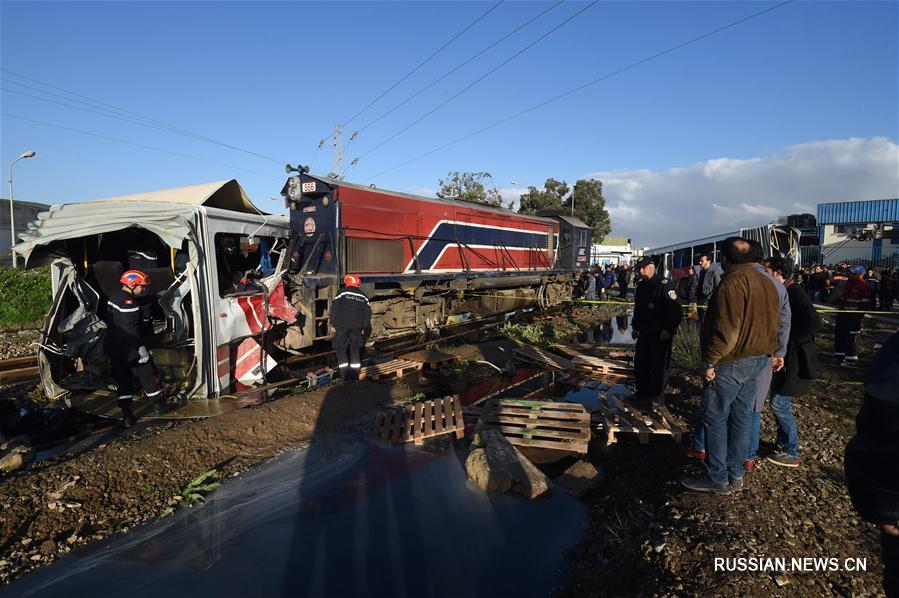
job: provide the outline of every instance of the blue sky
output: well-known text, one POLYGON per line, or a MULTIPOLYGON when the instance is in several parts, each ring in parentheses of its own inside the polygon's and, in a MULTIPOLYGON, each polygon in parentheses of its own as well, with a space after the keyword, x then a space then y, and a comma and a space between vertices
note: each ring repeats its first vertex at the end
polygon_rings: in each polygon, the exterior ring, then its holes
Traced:
MULTIPOLYGON (((858 193, 887 196, 895 193, 897 122, 897 2, 796 2, 643 65, 454 146, 373 179, 376 174, 573 87, 775 4, 767 2, 599 2, 405 133, 367 155, 346 172, 348 180, 402 190, 428 192, 450 170, 487 170, 509 198, 520 188, 553 177, 571 182, 589 174, 626 179, 623 187, 606 186, 616 233, 638 236, 647 243, 680 240, 646 224, 659 202, 676 206, 688 201, 683 188, 651 203, 628 197, 620 189, 641 187, 633 173, 669 173, 723 159, 737 165, 775 159, 781 168, 797 148, 817 148, 816 142, 862 141, 844 148, 855 169, 840 176, 839 198, 797 183, 795 197, 756 200, 771 209, 785 212, 820 201, 872 198, 853 195, 852 177, 876 171, 874 186, 858 193), (858 150, 876 144, 874 163, 858 150)), ((15 165, 16 197, 58 203, 236 177, 260 206, 269 209, 283 182, 283 165, 248 154, 27 97, 23 93, 69 102, 20 85, 66 94, 19 77, 23 75, 281 161, 310 163, 319 141, 478 17, 496 2, 177 2, 2 2, 2 112, 219 162, 211 164, 3 116, 1 149, 3 165, 28 148, 39 156, 15 165)), ((347 163, 383 141, 584 7, 585 2, 565 2, 363 132, 344 150, 347 163)), ((346 136, 554 3, 505 1, 347 127, 346 136)), ((796 178, 809 181, 836 169, 806 151, 796 178)), ((742 180, 740 188, 715 188, 723 206, 755 205, 742 180)), ((313 163, 313 172, 331 171, 330 144, 326 144, 313 163)), ((827 147, 838 165, 844 149, 827 147)))

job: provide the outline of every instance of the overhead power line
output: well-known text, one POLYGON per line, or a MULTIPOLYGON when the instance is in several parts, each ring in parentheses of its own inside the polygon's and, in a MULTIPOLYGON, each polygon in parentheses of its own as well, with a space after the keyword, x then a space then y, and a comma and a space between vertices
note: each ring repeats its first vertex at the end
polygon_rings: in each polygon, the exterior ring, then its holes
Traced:
POLYGON ((67 131, 102 139, 115 142, 129 145, 193 160, 204 162, 215 165, 280 180, 282 177, 253 170, 243 168, 199 157, 168 150, 152 146, 77 129, 9 113, 3 111, 0 115, 67 131))
POLYGON ((369 155, 392 140, 399 136, 461 95, 513 60, 586 11, 599 2, 599 0, 594 0, 589 4, 560 23, 523 48, 453 95, 397 132, 387 138, 356 158, 355 162, 369 155))
POLYGON ((476 24, 501 5, 506 0, 500 0, 472 22, 429 56, 402 77, 376 98, 369 103, 355 114, 342 123, 344 127, 367 110, 399 85, 459 38, 476 24))
POLYGON ((362 180, 372 180, 393 171, 501 125, 608 79, 707 38, 726 30, 737 26, 795 2, 797 0, 787 0, 776 5, 750 15, 675 45, 594 79, 518 112, 410 159, 362 180))
POLYGON ((473 55, 469 58, 402 101, 389 110, 366 124, 360 128, 356 129, 354 133, 360 133, 381 120, 429 89, 488 51, 504 41, 522 29, 529 25, 565 2, 565 0, 560 0, 527 21, 473 55))
POLYGON ((0 68, 5 73, 64 93, 69 95, 62 95, 7 79, 2 79, 4 83, 15 85, 92 108, 91 110, 33 95, 7 88, 6 91, 62 105, 71 108, 93 113, 102 116, 136 124, 192 139, 216 145, 280 164, 286 162, 281 159, 252 151, 238 146, 217 140, 201 134, 166 123, 66 89, 23 75, 14 72, 4 68, 0 68))
MULTIPOLYGON (((448 47, 470 29, 506 1, 500 0, 484 12, 440 47, 411 70, 394 83, 387 89, 357 112, 341 124, 345 127, 356 118, 362 114, 379 101, 414 73, 448 47)), ((328 134, 323 137, 319 143, 319 149, 324 142, 333 138, 333 134, 328 134)))

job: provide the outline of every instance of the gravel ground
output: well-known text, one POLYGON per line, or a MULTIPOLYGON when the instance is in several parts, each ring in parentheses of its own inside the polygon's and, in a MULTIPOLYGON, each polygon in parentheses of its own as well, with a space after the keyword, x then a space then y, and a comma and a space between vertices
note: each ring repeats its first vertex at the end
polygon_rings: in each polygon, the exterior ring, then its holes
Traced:
MULTIPOLYGON (((573 579, 563 596, 659 595, 778 596, 854 596, 881 595, 882 566, 875 527, 861 521, 851 506, 843 475, 843 448, 854 433, 854 418, 864 396, 861 381, 876 347, 887 336, 881 329, 862 338, 862 358, 857 367, 825 365, 822 379, 814 384, 810 394, 794 402, 801 447, 801 468, 787 469, 762 460, 745 478, 745 490, 727 497, 688 492, 677 481, 683 475, 699 473, 697 462, 687 459, 670 440, 655 439, 647 446, 625 438, 599 459, 609 482, 585 500, 590 518, 588 533, 573 557, 573 579), (714 557, 773 557, 837 557, 841 568, 846 558, 866 558, 867 572, 714 572, 714 557)), ((698 406, 699 378, 672 376, 676 394, 668 403, 689 430, 698 406)), ((833 335, 827 331, 818 338, 824 364, 829 363, 833 335)), ((775 430, 772 415, 763 415, 762 441, 773 441, 775 430)))
POLYGON ((20 357, 24 357, 36 354, 37 350, 36 342, 39 338, 39 332, 35 330, 29 330, 16 333, 0 333, 0 359, 6 359, 20 357))

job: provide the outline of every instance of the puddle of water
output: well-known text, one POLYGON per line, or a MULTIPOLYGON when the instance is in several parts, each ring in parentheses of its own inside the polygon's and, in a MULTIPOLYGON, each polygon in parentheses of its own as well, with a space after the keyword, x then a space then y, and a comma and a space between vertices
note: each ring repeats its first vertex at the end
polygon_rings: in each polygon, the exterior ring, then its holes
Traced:
POLYGON ((589 386, 585 386, 581 388, 574 389, 565 394, 562 400, 581 404, 586 406, 592 411, 596 411, 599 409, 600 401, 608 401, 607 397, 613 396, 620 399, 631 398, 634 394, 633 389, 626 386, 617 384, 612 385, 596 382, 591 382, 589 386))
POLYGON ((588 343, 630 345, 636 343, 631 336, 631 323, 632 314, 620 315, 602 322, 598 325, 592 328, 588 328, 583 331, 580 337, 580 341, 588 343))
POLYGON ((487 497, 468 483, 460 454, 452 443, 439 440, 422 448, 369 446, 340 439, 313 444, 308 450, 293 452, 224 485, 205 503, 139 529, 102 547, 79 550, 7 587, 16 596, 95 596, 99 595, 158 596, 175 592, 182 595, 382 595, 386 596, 549 595, 563 583, 563 553, 580 539, 587 524, 582 504, 563 493, 533 502, 511 495, 487 497))

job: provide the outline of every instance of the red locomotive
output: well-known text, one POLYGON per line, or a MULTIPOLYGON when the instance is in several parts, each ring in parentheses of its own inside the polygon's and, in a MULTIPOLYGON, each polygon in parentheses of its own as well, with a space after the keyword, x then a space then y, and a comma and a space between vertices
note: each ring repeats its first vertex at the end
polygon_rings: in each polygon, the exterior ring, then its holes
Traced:
POLYGON ((292 302, 303 315, 285 341, 287 348, 299 349, 328 336, 327 320, 329 302, 343 273, 359 274, 364 288, 373 301, 373 337, 387 337, 417 329, 435 328, 454 316, 465 313, 483 316, 531 306, 547 307, 570 298, 579 272, 587 267, 591 229, 575 218, 526 216, 507 209, 459 200, 427 198, 311 176, 305 168, 288 168, 289 178, 281 192, 290 210, 291 237, 288 291, 292 302))

